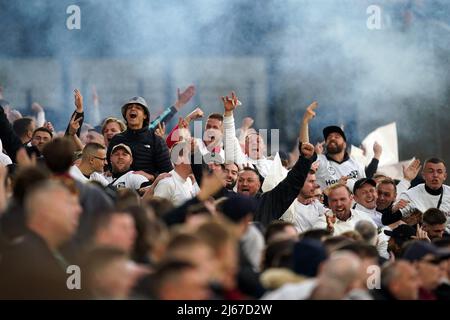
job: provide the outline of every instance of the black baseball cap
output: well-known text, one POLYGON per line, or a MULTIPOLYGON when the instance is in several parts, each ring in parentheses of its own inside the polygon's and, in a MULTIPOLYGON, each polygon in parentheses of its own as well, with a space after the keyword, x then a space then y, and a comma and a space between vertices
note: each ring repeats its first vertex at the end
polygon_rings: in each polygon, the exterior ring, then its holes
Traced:
POLYGON ((395 239, 397 244, 401 244, 411 239, 416 235, 416 230, 412 227, 406 224, 401 224, 396 228, 391 231, 389 230, 384 230, 384 233, 389 236, 395 239))
POLYGON ((326 142, 328 136, 332 133, 338 133, 343 137, 344 141, 347 141, 346 138, 344 131, 338 126, 328 126, 323 129, 323 135, 326 142))
POLYGON ((354 185, 353 190, 353 194, 355 194, 357 189, 361 188, 363 185, 367 183, 373 186, 374 187, 376 187, 376 181, 370 178, 362 178, 358 180, 357 180, 354 185))
POLYGON ((417 261, 423 259, 426 255, 431 254, 435 257, 434 260, 436 262, 450 258, 450 251, 444 249, 440 249, 433 244, 426 241, 421 240, 417 240, 410 245, 403 254, 402 258, 411 262, 417 261))

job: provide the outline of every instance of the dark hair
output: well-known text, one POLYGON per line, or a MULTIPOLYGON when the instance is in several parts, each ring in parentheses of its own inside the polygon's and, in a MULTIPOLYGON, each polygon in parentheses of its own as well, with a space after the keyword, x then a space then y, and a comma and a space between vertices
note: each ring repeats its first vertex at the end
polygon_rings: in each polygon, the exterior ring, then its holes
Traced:
POLYGON ((156 217, 160 218, 164 216, 167 213, 174 209, 174 207, 173 203, 169 200, 164 198, 158 197, 152 197, 152 198, 148 200, 147 199, 145 203, 153 210, 156 216, 156 217))
POLYGON ((188 271, 195 270, 196 266, 189 262, 177 260, 167 260, 160 263, 160 264, 156 269, 154 273, 150 277, 150 293, 153 299, 160 299, 160 293, 165 283, 170 282, 177 282, 178 278, 183 272, 188 271))
POLYGON ((327 237, 331 236, 331 232, 326 229, 311 229, 304 232, 299 235, 299 239, 314 239, 320 241, 325 237, 327 237))
POLYGON ((215 119, 220 121, 223 122, 223 115, 219 113, 211 113, 208 117, 208 119, 215 119))
POLYGON ((17 136, 21 137, 25 135, 30 128, 31 123, 34 121, 32 118, 27 117, 23 117, 23 118, 18 119, 13 122, 13 129, 17 136))
POLYGON ((117 215, 128 215, 132 217, 134 216, 128 211, 122 210, 108 210, 110 211, 106 211, 99 213, 97 213, 91 217, 90 223, 87 234, 88 234, 88 239, 86 240, 94 241, 97 233, 100 229, 107 228, 110 224, 111 222, 113 217, 117 215))
POLYGON ((266 244, 270 243, 271 238, 275 236, 277 234, 283 232, 286 227, 289 226, 296 227, 290 222, 289 222, 281 220, 276 220, 274 221, 273 221, 268 225, 264 234, 264 236, 266 244))
POLYGON ((423 168, 429 163, 437 164, 442 163, 445 167, 445 163, 442 159, 435 157, 431 157, 433 158, 427 158, 429 159, 425 160, 423 168))
POLYGON ((267 246, 264 254, 264 258, 262 268, 264 270, 271 268, 284 268, 293 269, 293 252, 296 241, 294 240, 283 240, 281 241, 276 241, 272 243, 267 246))
POLYGON ((387 177, 385 178, 384 178, 380 181, 378 185, 385 184, 390 184, 394 186, 394 189, 396 193, 397 191, 397 187, 395 181, 391 178, 387 177))
POLYGON ((106 267, 116 260, 127 259, 127 253, 120 249, 113 247, 95 247, 87 250, 83 252, 79 261, 81 269, 84 274, 81 278, 82 278, 82 287, 91 290, 94 285, 95 288, 95 275, 102 272, 106 267))
POLYGON ((34 137, 37 132, 39 132, 39 131, 48 133, 51 136, 49 137, 53 137, 53 132, 48 129, 49 128, 43 127, 38 127, 40 128, 36 128, 34 131, 32 136, 34 137))
POLYGON ((99 150, 107 149, 102 145, 98 143, 92 142, 87 144, 86 144, 84 148, 83 149, 82 158, 85 159, 88 155, 92 155, 98 151, 99 150))
POLYGON ((23 168, 18 168, 14 175, 13 180, 13 195, 19 204, 23 204, 23 201, 27 193, 35 186, 50 178, 50 173, 46 169, 35 167, 25 167, 23 168))
POLYGON ((444 213, 440 210, 436 208, 430 208, 424 212, 423 215, 422 220, 425 224, 433 226, 433 225, 444 224, 446 223, 447 219, 444 213))
POLYGON ((338 249, 341 250, 345 250, 350 251, 354 253, 362 259, 367 258, 378 258, 379 256, 378 252, 376 247, 359 241, 355 241, 351 243, 343 246, 338 249))
POLYGON ((59 174, 66 173, 70 168, 72 166, 75 149, 72 142, 65 138, 56 138, 45 145, 43 149, 42 154, 45 160, 47 167, 54 173, 59 174))

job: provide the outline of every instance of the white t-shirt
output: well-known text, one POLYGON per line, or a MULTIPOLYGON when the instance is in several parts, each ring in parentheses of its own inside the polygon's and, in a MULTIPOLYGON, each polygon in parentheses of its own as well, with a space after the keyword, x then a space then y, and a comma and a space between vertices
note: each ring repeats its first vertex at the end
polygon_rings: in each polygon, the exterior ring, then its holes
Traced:
POLYGON ((375 222, 378 228, 380 228, 384 226, 381 219, 383 214, 375 209, 369 209, 363 206, 358 203, 355 203, 354 209, 364 212, 375 222))
POLYGON ((110 183, 114 181, 115 182, 111 185, 119 189, 125 188, 130 189, 136 190, 139 189, 142 184, 149 181, 146 177, 140 174, 138 174, 133 171, 128 171, 128 172, 124 174, 115 180, 114 179, 113 177, 105 177, 108 181, 110 183))
POLYGON ((170 200, 175 206, 179 206, 186 201, 191 199, 197 195, 199 191, 199 187, 196 182, 193 184, 190 178, 184 179, 174 170, 170 171, 171 176, 163 179, 159 182, 155 188, 154 193, 154 197, 161 197, 170 200))
MULTIPOLYGON (((415 208, 419 210, 423 213, 430 208, 437 208, 438 203, 441 195, 433 195, 427 192, 425 188, 425 184, 420 184, 404 192, 400 195, 400 199, 406 200, 410 202, 407 207, 400 210, 403 215, 407 214, 411 210, 415 208)), ((447 230, 450 230, 450 187, 446 185, 443 185, 443 190, 442 201, 439 209, 446 215, 447 219, 447 230)))
POLYGON ((391 237, 387 235, 383 232, 386 230, 391 231, 393 230, 388 226, 384 226, 381 230, 380 234, 378 235, 377 248, 378 254, 382 257, 386 259, 388 259, 390 258, 388 250, 388 242, 390 238, 391 237))
MULTIPOLYGON (((334 231, 333 235, 336 236, 348 231, 354 231, 356 223, 360 221, 365 220, 371 222, 376 228, 376 223, 364 212, 355 209, 351 209, 351 216, 345 221, 340 220, 336 218, 336 221, 334 225, 334 231)), ((326 217, 325 213, 317 222, 313 228, 327 229, 326 217)))
POLYGON ((338 182, 340 178, 344 176, 348 176, 347 185, 353 191, 353 186, 356 180, 366 177, 365 174, 365 170, 364 166, 351 157, 341 163, 338 163, 332 160, 329 160, 324 154, 318 154, 318 160, 320 161, 318 169, 316 173, 317 183, 323 189, 324 189, 338 182))
POLYGON ((279 288, 275 290, 265 294, 260 300, 304 300, 308 299, 311 294, 316 286, 317 282, 316 278, 311 278, 299 283, 288 283, 279 288))
POLYGON ((102 174, 95 172, 92 173, 89 178, 83 175, 78 166, 75 165, 70 168, 69 173, 75 180, 85 183, 91 181, 95 181, 99 182, 102 186, 106 186, 110 183, 108 181, 102 174))
POLYGON ((299 233, 301 233, 314 228, 314 226, 324 214, 327 209, 325 208, 323 204, 316 200, 310 204, 306 205, 302 204, 296 199, 293 204, 294 215, 293 220, 295 227, 299 233))

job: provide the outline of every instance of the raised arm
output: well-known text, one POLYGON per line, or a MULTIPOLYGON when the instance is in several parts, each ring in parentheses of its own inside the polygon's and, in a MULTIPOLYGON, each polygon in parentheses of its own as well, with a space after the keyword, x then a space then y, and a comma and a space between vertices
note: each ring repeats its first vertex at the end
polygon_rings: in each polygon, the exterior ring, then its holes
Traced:
MULTIPOLYGON (((84 116, 83 97, 78 89, 74 89, 74 102, 76 109, 73 114, 72 113, 71 119, 77 120, 81 118, 78 123, 79 123, 79 126, 77 130, 76 134, 79 138, 81 131, 81 127, 83 123, 84 116)), ((70 134, 71 122, 69 122, 65 132, 65 136, 69 136, 70 134)))
POLYGON ((308 143, 310 142, 309 137, 309 122, 316 116, 315 109, 317 108, 318 104, 315 100, 307 107, 305 113, 304 113, 301 125, 300 132, 299 137, 300 135, 300 142, 304 143, 308 143))
POLYGON ((225 162, 233 162, 239 165, 243 164, 245 161, 245 156, 240 145, 239 141, 236 136, 234 117, 233 113, 236 108, 240 103, 235 93, 231 91, 231 96, 221 97, 224 108, 224 119, 223 121, 224 135, 223 139, 225 156, 225 162))
POLYGON ((182 93, 178 87, 177 92, 177 99, 174 105, 167 108, 154 120, 151 123, 149 127, 151 129, 156 129, 159 123, 166 123, 170 121, 173 117, 182 107, 188 103, 195 94, 195 85, 191 85, 186 89, 182 93))
POLYGON ((269 191, 262 194, 260 199, 259 199, 257 211, 255 215, 255 220, 259 221, 264 225, 268 225, 273 220, 279 219, 289 207, 298 195, 303 185, 310 170, 312 163, 318 158, 314 151, 314 146, 309 143, 301 143, 299 146, 300 152, 300 156, 297 162, 289 172, 285 179, 280 182, 276 187, 269 191))

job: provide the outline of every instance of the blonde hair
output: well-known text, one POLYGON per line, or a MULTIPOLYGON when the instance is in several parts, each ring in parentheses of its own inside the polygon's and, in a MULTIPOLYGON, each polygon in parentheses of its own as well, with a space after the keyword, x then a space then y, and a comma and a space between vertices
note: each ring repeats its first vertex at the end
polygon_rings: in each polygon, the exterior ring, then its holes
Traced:
POLYGON ((116 123, 119 125, 121 132, 125 131, 126 130, 126 126, 123 121, 122 121, 118 119, 113 117, 108 117, 110 118, 105 119, 102 125, 101 133, 103 134, 106 127, 109 123, 116 123))

